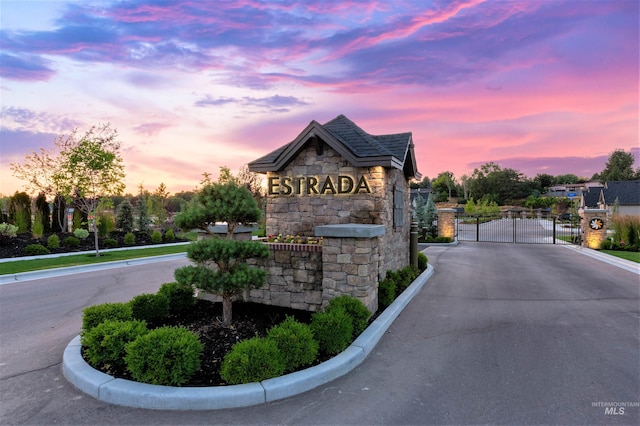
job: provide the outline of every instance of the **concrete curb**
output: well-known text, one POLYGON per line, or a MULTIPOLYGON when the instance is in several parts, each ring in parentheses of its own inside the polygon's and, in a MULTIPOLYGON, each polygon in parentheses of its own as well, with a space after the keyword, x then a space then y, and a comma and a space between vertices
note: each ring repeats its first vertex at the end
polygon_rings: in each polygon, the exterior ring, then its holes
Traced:
POLYGON ((393 322, 434 273, 434 268, 429 264, 427 269, 344 351, 330 360, 316 366, 307 369, 257 383, 227 386, 207 387, 175 387, 151 385, 115 378, 95 370, 84 361, 81 354, 80 336, 76 336, 66 347, 63 357, 63 373, 67 380, 79 389, 97 399, 108 403, 138 408, 170 410, 208 410, 252 406, 293 396, 320 386, 346 374, 360 364, 372 350, 393 322))
POLYGON ((591 249, 577 246, 573 245, 563 245, 562 246, 582 254, 601 261, 628 271, 640 275, 640 264, 624 259, 620 258, 604 253, 591 249))
POLYGON ((173 254, 147 257, 124 260, 67 267, 12 274, 0 275, 0 285, 31 280, 56 277, 73 274, 103 270, 128 266, 138 265, 180 259, 186 257, 186 252, 173 254))

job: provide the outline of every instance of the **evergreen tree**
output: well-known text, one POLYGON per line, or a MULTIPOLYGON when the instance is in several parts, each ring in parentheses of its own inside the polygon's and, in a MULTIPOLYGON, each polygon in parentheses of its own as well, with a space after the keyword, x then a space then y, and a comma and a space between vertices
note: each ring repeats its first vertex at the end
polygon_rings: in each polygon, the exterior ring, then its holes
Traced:
POLYGON ((127 198, 118 205, 116 215, 116 227, 126 233, 133 231, 134 227, 134 220, 133 207, 131 203, 127 198))

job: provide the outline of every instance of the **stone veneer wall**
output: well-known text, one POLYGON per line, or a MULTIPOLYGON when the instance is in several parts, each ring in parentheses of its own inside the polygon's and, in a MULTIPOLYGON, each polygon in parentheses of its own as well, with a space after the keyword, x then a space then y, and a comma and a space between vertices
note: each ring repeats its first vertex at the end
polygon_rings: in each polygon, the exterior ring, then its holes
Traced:
POLYGON ((378 166, 363 168, 354 167, 334 150, 325 144, 323 153, 319 155, 314 147, 306 146, 283 171, 277 172, 268 172, 267 177, 280 177, 318 176, 322 179, 327 176, 349 175, 357 182, 360 176, 365 176, 372 193, 309 195, 267 196, 266 217, 266 233, 271 234, 313 236, 315 227, 319 225, 348 224, 374 224, 387 226, 380 245, 384 250, 378 249, 379 262, 378 279, 382 279, 388 270, 397 270, 409 264, 409 236, 411 216, 409 205, 409 186, 402 170, 388 169, 378 166), (394 227, 394 187, 402 188, 404 202, 403 225, 394 227))

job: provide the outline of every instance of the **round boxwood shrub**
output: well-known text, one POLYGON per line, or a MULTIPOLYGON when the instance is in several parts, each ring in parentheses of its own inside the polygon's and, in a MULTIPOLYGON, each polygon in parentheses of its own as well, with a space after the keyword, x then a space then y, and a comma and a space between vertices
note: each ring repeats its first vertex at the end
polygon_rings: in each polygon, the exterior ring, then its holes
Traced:
POLYGON ((328 310, 339 308, 344 309, 347 314, 352 318, 352 337, 355 338, 366 329, 371 313, 365 305, 358 299, 347 295, 343 295, 330 300, 328 310))
POLYGON ((47 238, 47 247, 50 249, 58 249, 60 245, 60 240, 58 236, 59 235, 53 234, 47 238))
POLYGON ((194 290, 192 287, 175 282, 163 284, 157 293, 164 296, 169 300, 169 312, 172 314, 179 314, 187 311, 194 306, 196 300, 194 296, 194 290))
POLYGON ((381 308, 386 308, 394 301, 396 292, 396 286, 394 281, 388 278, 385 278, 379 282, 378 287, 378 301, 381 308))
POLYGON ((125 346, 125 366, 135 380, 145 383, 170 386, 180 386, 186 383, 200 368, 200 360, 203 346, 196 335, 183 327, 161 327, 139 337, 125 346))
POLYGON ((420 252, 418 254, 418 269, 421 271, 423 271, 427 269, 428 262, 428 258, 424 253, 420 252))
POLYGON ((126 354, 125 349, 125 345, 148 332, 145 321, 122 321, 106 320, 95 327, 81 334, 81 343, 84 350, 85 357, 91 365, 97 368, 105 367, 110 371, 121 371, 125 365, 124 358, 126 354))
POLYGON ((267 338, 275 341, 285 361, 285 371, 292 371, 301 366, 310 364, 316 359, 319 348, 319 344, 314 338, 309 325, 296 321, 294 317, 288 316, 283 322, 270 329, 267 335, 267 338))
POLYGON ((168 229, 166 232, 164 237, 166 241, 170 242, 175 240, 175 234, 173 230, 174 229, 168 229))
POLYGON ((103 246, 106 248, 114 248, 118 246, 118 243, 116 239, 108 238, 103 241, 103 246))
POLYGON ((226 354, 222 363, 220 374, 223 380, 230 384, 237 384, 257 382, 282 375, 286 367, 286 362, 275 340, 256 337, 254 338, 242 341, 234 345, 231 351, 226 354))
POLYGON ((152 233, 151 237, 151 241, 154 243, 161 243, 163 238, 162 235, 162 233, 156 230, 152 233))
POLYGON ((135 234, 134 234, 131 232, 127 232, 124 237, 124 244, 127 245, 131 245, 135 244, 135 234))
POLYGON ((169 300, 164 294, 141 294, 134 297, 130 302, 133 319, 145 321, 149 323, 155 323, 165 318, 169 315, 169 300))
POLYGON ((63 245, 70 248, 75 248, 79 246, 80 244, 80 239, 79 239, 74 236, 67 236, 63 241, 63 245))
POLYGON ((113 320, 128 321, 132 319, 132 313, 130 305, 127 303, 114 302, 116 303, 107 303, 86 307, 83 311, 83 319, 82 330, 85 332, 95 327, 106 320, 113 320))
POLYGON ((82 240, 88 238, 89 234, 89 231, 85 229, 81 228, 78 228, 73 231, 74 236, 82 240))
POLYGON ((48 254, 51 252, 47 248, 40 244, 30 244, 26 246, 25 246, 23 250, 24 254, 29 256, 40 255, 48 254))
POLYGON ((320 350, 327 354, 336 354, 342 351, 351 343, 353 326, 351 318, 343 308, 336 308, 334 309, 313 313, 310 325, 314 338, 318 341, 320 350))

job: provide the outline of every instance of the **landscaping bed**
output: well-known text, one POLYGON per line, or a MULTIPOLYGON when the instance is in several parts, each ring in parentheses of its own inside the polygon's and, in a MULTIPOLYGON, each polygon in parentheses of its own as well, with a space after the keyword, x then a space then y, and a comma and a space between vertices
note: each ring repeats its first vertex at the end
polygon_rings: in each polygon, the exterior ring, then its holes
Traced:
MULTIPOLYGON (((0 245, 0 260, 4 258, 12 258, 29 256, 23 252, 26 246, 33 244, 40 244, 47 248, 47 238, 53 234, 48 234, 39 239, 33 238, 32 234, 24 233, 9 239, 0 245)), ((134 232, 135 240, 134 244, 125 244, 124 240, 125 236, 125 232, 111 232, 108 238, 117 241, 117 246, 108 248, 120 248, 141 246, 158 245, 165 243, 188 242, 189 240, 176 237, 173 241, 164 241, 160 243, 154 243, 151 238, 151 234, 144 232, 134 232)), ((79 245, 75 247, 68 247, 61 244, 68 237, 73 235, 73 233, 57 233, 61 245, 57 248, 49 248, 49 253, 54 254, 90 251, 95 251, 95 243, 93 233, 90 233, 87 238, 79 240, 79 245)), ((99 238, 99 246, 101 250, 107 248, 104 244, 105 238, 99 238)))

